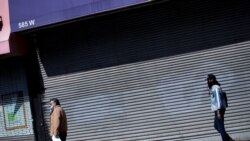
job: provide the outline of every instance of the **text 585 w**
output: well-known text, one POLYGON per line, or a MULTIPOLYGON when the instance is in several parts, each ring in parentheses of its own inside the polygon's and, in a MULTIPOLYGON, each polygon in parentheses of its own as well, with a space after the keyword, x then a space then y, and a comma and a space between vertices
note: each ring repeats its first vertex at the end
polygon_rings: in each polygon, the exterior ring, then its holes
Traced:
POLYGON ((18 27, 19 29, 24 28, 31 27, 29 26, 34 26, 35 24, 35 20, 33 19, 34 20, 29 20, 21 22, 18 23, 18 27))

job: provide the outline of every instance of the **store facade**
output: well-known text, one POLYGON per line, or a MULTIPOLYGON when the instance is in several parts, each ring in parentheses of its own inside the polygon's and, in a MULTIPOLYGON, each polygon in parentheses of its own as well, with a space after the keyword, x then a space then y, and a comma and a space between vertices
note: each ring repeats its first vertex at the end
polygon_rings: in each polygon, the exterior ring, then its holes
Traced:
MULTIPOLYGON (((21 88, 26 88, 23 90, 10 88, 8 83, 1 85, 1 95, 12 93, 7 90, 23 91, 23 94, 17 94, 25 97, 31 106, 28 119, 35 121, 32 126, 24 129, 33 129, 25 135, 30 137, 34 136, 34 140, 49 140, 48 132, 49 116, 48 102, 50 98, 58 97, 67 114, 69 127, 68 140, 72 141, 81 140, 91 140, 95 141, 110 140, 114 141, 139 140, 144 141, 167 140, 172 141, 195 140, 219 140, 220 138, 213 128, 213 114, 210 110, 209 98, 205 79, 208 73, 214 73, 228 95, 229 105, 226 115, 226 127, 229 133, 235 138, 248 139, 250 134, 249 110, 250 100, 249 88, 250 80, 250 26, 248 1, 236 1, 220 2, 211 0, 203 1, 194 0, 188 1, 183 0, 163 1, 123 1, 123 7, 116 2, 110 0, 108 5, 100 0, 95 3, 81 3, 79 8, 76 1, 71 1, 70 5, 75 5, 72 9, 63 8, 55 10, 49 16, 41 16, 37 18, 29 18, 23 23, 16 20, 11 21, 12 32, 17 33, 26 39, 28 48, 33 48, 27 57, 37 60, 29 65, 37 67, 37 71, 32 72, 29 68, 28 59, 24 60, 24 65, 23 69, 37 76, 35 80, 20 71, 16 71, 15 74, 20 73, 21 88), (37 83, 36 89, 30 88, 33 80, 37 83), (51 20, 46 24, 47 17, 51 20)), ((0 78, 2 83, 8 79, 11 83, 19 84, 15 77, 5 76, 0 78)), ((11 130, 15 133, 10 135, 4 134, 6 139, 15 134, 21 136, 17 130, 11 130)), ((18 7, 15 12, 22 11, 22 7, 18 7)), ((4 59, 0 59, 6 64, 11 64, 4 59)), ((23 64, 17 61, 12 61, 18 64, 23 64)), ((9 76, 11 71, 5 71, 9 76)))

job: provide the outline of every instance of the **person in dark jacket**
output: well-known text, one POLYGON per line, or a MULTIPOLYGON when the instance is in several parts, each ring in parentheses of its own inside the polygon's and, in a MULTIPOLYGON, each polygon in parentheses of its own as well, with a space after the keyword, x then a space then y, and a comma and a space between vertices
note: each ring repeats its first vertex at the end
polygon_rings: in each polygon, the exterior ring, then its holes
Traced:
POLYGON ((207 81, 208 87, 210 91, 209 95, 211 96, 211 109, 214 113, 214 127, 221 135, 222 140, 225 141, 234 141, 227 133, 224 126, 224 115, 226 110, 227 104, 225 97, 222 96, 222 92, 223 93, 221 86, 220 88, 220 83, 216 80, 216 76, 212 74, 208 74, 207 81))
POLYGON ((63 109, 60 104, 59 100, 56 98, 52 98, 50 101, 50 106, 51 110, 50 117, 50 134, 53 140, 58 137, 62 140, 60 141, 66 141, 67 133, 67 118, 65 113, 63 109))

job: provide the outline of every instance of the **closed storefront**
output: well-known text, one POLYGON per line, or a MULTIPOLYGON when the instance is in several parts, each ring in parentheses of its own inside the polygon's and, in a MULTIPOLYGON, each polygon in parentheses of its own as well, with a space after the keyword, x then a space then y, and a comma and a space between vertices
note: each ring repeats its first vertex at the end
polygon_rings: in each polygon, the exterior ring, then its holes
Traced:
POLYGON ((67 114, 69 127, 68 140, 72 141, 83 140, 101 141, 106 140, 112 141, 141 140, 181 140, 220 140, 219 134, 213 129, 213 114, 210 109, 210 99, 208 92, 206 78, 208 73, 215 74, 223 89, 227 92, 229 104, 225 119, 226 129, 235 138, 247 138, 250 134, 250 108, 250 87, 250 29, 249 2, 245 0, 221 2, 208 0, 204 1, 193 0, 189 1, 178 1, 173 0, 139 8, 83 20, 79 20, 72 23, 36 32, 36 42, 40 66, 45 88, 42 100, 45 120, 45 129, 48 130, 49 118, 48 102, 50 98, 58 98, 67 114))
POLYGON ((30 100, 27 83, 26 73, 24 67, 24 62, 19 58, 13 59, 4 59, 0 61, 0 66, 1 64, 0 71, 0 141, 18 141, 23 140, 30 141, 35 139, 33 128, 33 119, 31 113, 31 109, 30 100))

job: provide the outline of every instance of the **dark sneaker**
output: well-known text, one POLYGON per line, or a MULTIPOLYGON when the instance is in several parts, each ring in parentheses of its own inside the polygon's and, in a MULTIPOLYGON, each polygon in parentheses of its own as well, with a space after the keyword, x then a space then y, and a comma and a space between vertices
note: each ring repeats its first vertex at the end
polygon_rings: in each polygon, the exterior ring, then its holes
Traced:
POLYGON ((236 141, 234 139, 230 138, 230 141, 236 141))

